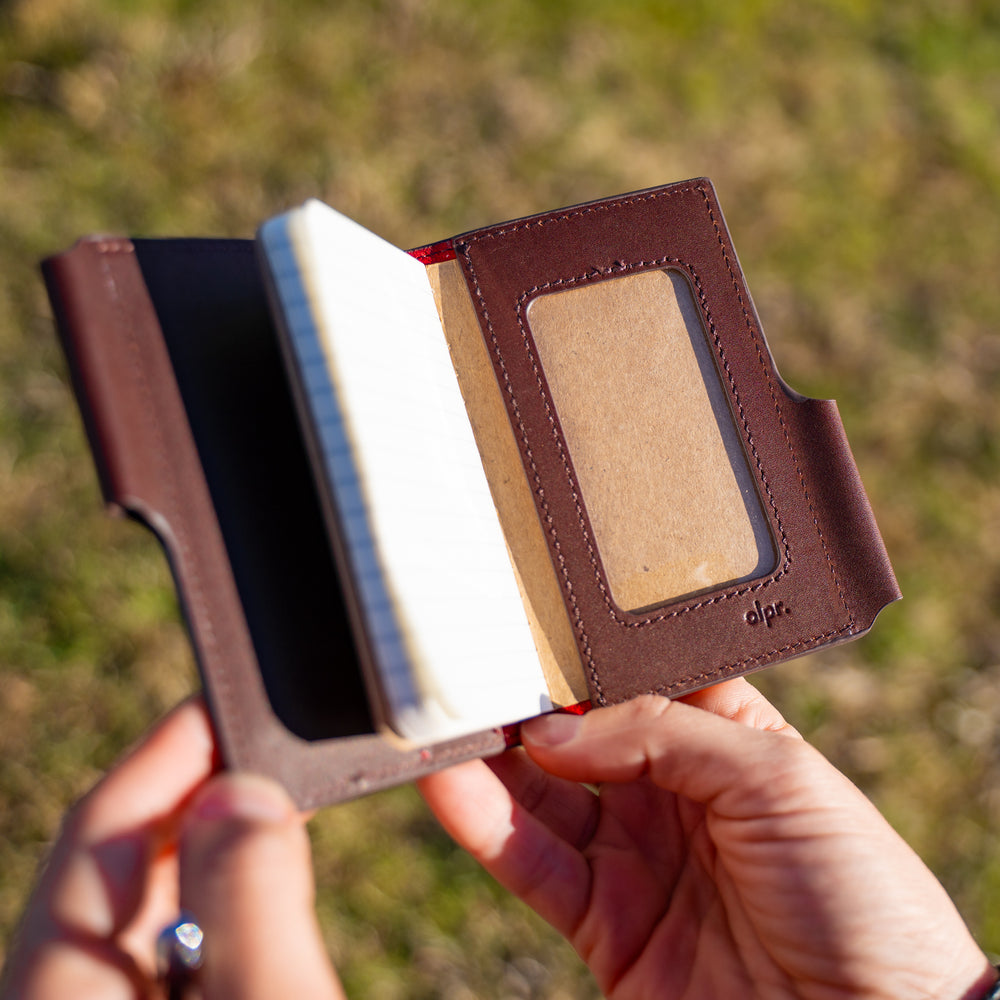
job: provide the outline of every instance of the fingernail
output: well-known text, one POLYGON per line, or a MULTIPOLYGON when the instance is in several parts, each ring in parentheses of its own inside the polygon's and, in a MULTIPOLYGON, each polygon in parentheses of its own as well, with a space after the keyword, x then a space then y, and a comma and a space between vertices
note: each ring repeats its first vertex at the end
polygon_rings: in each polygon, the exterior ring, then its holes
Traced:
POLYGON ((294 810, 293 804, 282 788, 270 780, 251 775, 237 774, 224 774, 216 777, 207 785, 195 802, 191 814, 195 818, 208 821, 227 820, 232 819, 273 823, 285 821, 294 810))
POLYGON ((575 715, 559 713, 552 713, 529 721, 523 724, 521 730, 522 740, 538 746, 556 746, 567 742, 575 738, 583 722, 582 717, 575 715))

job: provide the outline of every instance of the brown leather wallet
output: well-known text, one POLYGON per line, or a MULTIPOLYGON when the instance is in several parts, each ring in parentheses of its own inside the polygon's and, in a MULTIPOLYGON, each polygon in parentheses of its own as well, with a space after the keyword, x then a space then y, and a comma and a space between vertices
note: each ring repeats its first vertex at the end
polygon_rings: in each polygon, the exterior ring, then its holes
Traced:
MULTIPOLYGON (((864 632, 899 591, 833 402, 805 399, 785 387, 773 365, 711 184, 702 178, 491 226, 412 253, 430 268, 444 327, 477 332, 451 348, 488 470, 530 616, 567 691, 562 701, 606 705, 650 691, 674 696, 864 632)), ((87 238, 42 266, 107 503, 147 524, 162 541, 174 574, 226 763, 282 780, 302 807, 313 807, 402 782, 459 760, 500 752, 511 738, 499 729, 428 746, 409 746, 377 730, 349 621, 349 586, 339 576, 252 240, 87 238)))

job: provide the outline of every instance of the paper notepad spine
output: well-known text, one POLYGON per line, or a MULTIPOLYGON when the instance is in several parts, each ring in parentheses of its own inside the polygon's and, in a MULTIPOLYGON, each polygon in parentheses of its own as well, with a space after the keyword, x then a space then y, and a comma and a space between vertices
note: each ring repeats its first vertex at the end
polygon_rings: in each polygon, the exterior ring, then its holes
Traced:
POLYGON ((314 202, 265 224, 259 238, 267 266, 287 360, 337 556, 348 585, 376 713, 398 733, 413 740, 444 739, 515 721, 551 706, 495 512, 422 264, 327 207, 314 202), (385 279, 398 266, 398 280, 385 279))

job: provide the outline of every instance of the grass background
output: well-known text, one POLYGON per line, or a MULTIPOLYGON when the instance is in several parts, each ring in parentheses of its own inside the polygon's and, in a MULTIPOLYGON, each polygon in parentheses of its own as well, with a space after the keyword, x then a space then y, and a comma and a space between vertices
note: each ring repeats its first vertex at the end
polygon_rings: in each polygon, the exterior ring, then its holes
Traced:
MULTIPOLYGON (((772 669, 757 680, 791 720, 867 791, 946 883, 984 947, 1000 953, 1000 743, 1000 508, 998 224, 1000 217, 1000 8, 978 0, 751 0, 692 4, 678 0, 512 0, 488 5, 468 0, 262 0, 252 5, 234 0, 8 0, 0 9, 0 926, 9 933, 62 811, 135 736, 197 683, 163 557, 141 529, 105 518, 35 263, 86 232, 249 236, 261 219, 315 194, 401 246, 417 245, 506 218, 705 173, 714 179, 781 374, 803 394, 836 397, 905 595, 866 640, 772 669)), ((448 843, 410 788, 323 812, 313 824, 321 917, 328 942, 349 990, 363 997, 587 997, 596 991, 570 950, 448 843)))

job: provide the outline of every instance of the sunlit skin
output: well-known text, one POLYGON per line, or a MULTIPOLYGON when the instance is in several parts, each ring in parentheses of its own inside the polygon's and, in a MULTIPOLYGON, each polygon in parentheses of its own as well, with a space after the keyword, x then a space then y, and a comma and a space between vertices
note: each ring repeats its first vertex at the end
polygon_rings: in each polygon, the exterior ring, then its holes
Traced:
POLYGON ((68 815, 49 863, 32 896, 4 973, 1 995, 12 1000, 163 998, 155 979, 155 942, 159 929, 175 919, 181 906, 195 914, 206 935, 202 984, 204 997, 250 1000, 287 996, 312 1000, 332 1000, 344 997, 322 944, 313 908, 314 885, 304 820, 280 786, 255 776, 213 775, 216 754, 204 705, 194 700, 175 710, 68 815))
MULTIPOLYGON (((584 717, 546 717, 523 726, 524 747, 489 762, 474 761, 423 779, 422 792, 447 829, 500 880, 570 939, 608 995, 617 998, 866 998, 975 1000, 996 977, 937 881, 856 789, 788 727, 769 704, 741 680, 676 703, 650 697, 584 717)), ((216 756, 204 707, 195 700, 176 709, 69 814, 11 949, 1 993, 10 999, 162 997, 155 979, 154 941, 182 907, 196 916, 206 935, 200 989, 203 998, 336 1000, 344 995, 323 946, 314 911, 314 885, 305 821, 280 786, 259 777, 214 773, 216 756)))
POLYGON ((449 832, 495 876, 566 936, 590 967, 603 991, 614 998, 704 998, 741 996, 827 1000, 831 998, 978 998, 997 977, 936 879, 855 787, 784 723, 778 712, 745 681, 732 681, 675 703, 654 696, 580 717, 551 716, 522 727, 526 752, 509 753, 489 765, 474 761, 421 781, 422 792, 449 832), (600 784, 598 795, 579 783, 600 784))

